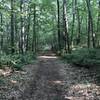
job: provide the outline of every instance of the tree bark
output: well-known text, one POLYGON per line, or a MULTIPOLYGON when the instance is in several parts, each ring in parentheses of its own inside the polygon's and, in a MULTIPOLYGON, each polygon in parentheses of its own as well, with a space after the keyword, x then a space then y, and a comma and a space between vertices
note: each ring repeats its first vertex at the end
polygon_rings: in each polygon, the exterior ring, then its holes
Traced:
POLYGON ((11 0, 11 53, 13 54, 15 52, 14 47, 14 2, 15 1, 11 0))
POLYGON ((1 52, 3 49, 3 18, 2 13, 0 13, 1 19, 1 26, 0 24, 1 30, 0 29, 1 32, 1 52))
POLYGON ((34 13, 33 17, 34 15, 33 22, 33 36, 32 47, 32 51, 35 52, 36 52, 37 43, 36 42, 37 38, 36 40, 37 36, 36 38, 36 4, 34 4, 34 13))
POLYGON ((21 16, 20 14, 21 26, 21 31, 20 44, 20 51, 23 55, 25 49, 24 44, 24 34, 25 28, 23 24, 24 24, 23 11, 23 0, 20 0, 20 10, 21 16))
POLYGON ((89 7, 91 7, 90 2, 90 0, 86 0, 88 11, 88 47, 90 47, 90 31, 92 34, 92 45, 94 49, 95 47, 95 35, 93 27, 93 20, 91 12, 91 8, 89 7))
POLYGON ((77 0, 75 0, 76 8, 77 17, 78 27, 78 28, 77 41, 76 41, 78 46, 79 42, 80 44, 80 40, 81 28, 81 20, 79 11, 78 7, 78 3, 77 0))
POLYGON ((60 36, 61 38, 60 29, 60 5, 59 0, 57 0, 57 4, 58 14, 58 27, 57 25, 58 29, 58 50, 61 51, 61 40, 60 36))
POLYGON ((30 27, 31 16, 30 7, 28 11, 29 11, 28 17, 28 21, 27 30, 27 38, 26 43, 27 41, 26 46, 26 51, 30 50, 29 49, 29 39, 30 27))
POLYGON ((99 3, 98 12, 97 25, 97 32, 99 32, 100 30, 100 0, 99 3))
POLYGON ((71 53, 70 46, 69 38, 68 29, 68 24, 67 13, 66 4, 66 0, 63 0, 63 16, 64 28, 65 35, 66 41, 65 42, 67 43, 65 43, 67 47, 65 47, 65 51, 67 48, 67 52, 70 53, 71 53))
POLYGON ((72 3, 73 13, 72 11, 73 15, 72 27, 71 36, 71 41, 70 39, 71 43, 71 47, 72 49, 73 41, 73 35, 75 23, 75 16, 76 8, 76 4, 75 0, 72 0, 73 2, 72 1, 73 5, 72 3))

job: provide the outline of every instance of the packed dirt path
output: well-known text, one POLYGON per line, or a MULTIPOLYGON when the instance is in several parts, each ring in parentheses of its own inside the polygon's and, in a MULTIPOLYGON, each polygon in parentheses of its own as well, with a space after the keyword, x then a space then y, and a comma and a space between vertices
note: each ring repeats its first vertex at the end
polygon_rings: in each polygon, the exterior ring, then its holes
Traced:
POLYGON ((61 66, 57 63, 57 59, 59 59, 55 56, 39 56, 38 59, 39 63, 38 61, 38 66, 35 77, 32 81, 29 88, 25 90, 23 96, 19 98, 22 100, 64 100, 63 94, 63 90, 62 88, 63 84, 61 84, 63 81, 64 75, 61 73, 60 72, 61 66))
POLYGON ((88 69, 75 67, 71 66, 70 65, 65 63, 60 60, 56 56, 52 55, 48 55, 44 56, 39 56, 38 58, 37 69, 35 73, 34 78, 29 82, 29 86, 26 88, 22 94, 18 99, 19 100, 100 100, 100 87, 95 84, 95 74, 93 72, 89 73, 88 69))

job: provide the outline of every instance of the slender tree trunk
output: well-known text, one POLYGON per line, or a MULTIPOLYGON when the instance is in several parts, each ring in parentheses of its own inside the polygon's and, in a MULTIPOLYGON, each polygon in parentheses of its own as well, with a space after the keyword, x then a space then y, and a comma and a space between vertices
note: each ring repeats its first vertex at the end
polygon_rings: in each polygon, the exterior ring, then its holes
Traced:
POLYGON ((0 13, 1 19, 1 27, 0 25, 1 29, 1 52, 3 49, 3 18, 2 13, 0 13))
MULTIPOLYGON (((17 14, 16 12, 14 17, 15 21, 14 25, 15 24, 14 26, 16 28, 14 29, 15 31, 15 39, 16 43, 15 41, 16 45, 16 48, 19 49, 19 44, 20 36, 20 32, 18 30, 18 23, 17 18, 17 14)), ((19 53, 19 50, 17 50, 15 51, 19 53)))
POLYGON ((33 25, 33 38, 32 47, 32 51, 35 52, 36 52, 36 45, 37 47, 36 38, 36 5, 34 3, 34 12, 33 25))
POLYGON ((78 28, 77 41, 77 46, 80 42, 80 38, 81 30, 81 21, 79 11, 78 7, 78 3, 77 0, 75 0, 76 4, 75 2, 76 6, 77 18, 78 24, 78 28))
POLYGON ((11 0, 11 53, 13 54, 15 52, 14 47, 14 2, 15 1, 11 0))
POLYGON ((31 17, 30 12, 30 7, 29 9, 28 19, 27 32, 27 38, 26 42, 27 40, 26 47, 26 51, 30 50, 29 49, 29 39, 30 27, 30 21, 31 17))
POLYGON ((25 47, 24 46, 24 33, 25 29, 23 23, 24 25, 23 21, 24 23, 23 12, 23 0, 20 0, 20 10, 21 14, 20 18, 21 22, 21 31, 20 44, 20 51, 23 55, 25 47))
POLYGON ((89 14, 88 17, 88 48, 90 48, 90 23, 89 14))
POLYGON ((60 52, 61 50, 61 40, 60 36, 61 38, 60 29, 60 5, 59 0, 57 0, 57 4, 58 14, 58 27, 57 25, 58 29, 58 48, 60 52))
POLYGON ((86 0, 88 11, 88 47, 90 47, 90 42, 89 44, 90 40, 90 31, 92 34, 92 45, 94 49, 95 46, 95 35, 93 27, 93 20, 90 7, 91 7, 90 2, 90 0, 86 0))
POLYGON ((68 29, 68 24, 67 13, 66 4, 66 0, 63 0, 63 18, 64 26, 64 30, 66 38, 66 43, 67 41, 66 45, 67 43, 67 48, 65 47, 67 49, 68 53, 71 53, 70 46, 69 38, 68 29))
MULTIPOLYGON (((99 1, 98 13, 97 24, 97 35, 100 31, 100 0, 99 1)), ((96 34, 97 44, 97 46, 100 46, 100 38, 99 40, 96 34)))
POLYGON ((99 32, 100 30, 100 0, 99 2, 98 12, 99 10, 98 14, 97 23, 97 32, 99 32))
POLYGON ((75 23, 75 13, 76 9, 75 11, 76 7, 76 3, 75 0, 72 0, 73 2, 72 1, 73 5, 72 4, 73 12, 73 18, 72 25, 71 38, 71 47, 72 49, 73 41, 73 35, 75 23))

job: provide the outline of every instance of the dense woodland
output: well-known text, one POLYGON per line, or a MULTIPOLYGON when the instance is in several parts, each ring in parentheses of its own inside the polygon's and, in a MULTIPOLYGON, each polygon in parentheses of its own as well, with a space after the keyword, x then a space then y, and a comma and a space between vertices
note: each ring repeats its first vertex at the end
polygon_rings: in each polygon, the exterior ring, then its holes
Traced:
POLYGON ((100 0, 0 0, 0 100, 100 100, 100 0))
POLYGON ((58 54, 63 56, 65 58, 72 62, 77 63, 83 62, 83 64, 92 62, 93 64, 95 63, 100 64, 100 57, 95 57, 100 55, 99 51, 100 49, 100 0, 0 0, 0 53, 1 57, 0 64, 2 67, 2 63, 6 64, 10 63, 14 63, 15 64, 12 60, 13 59, 19 59, 26 60, 25 63, 30 58, 22 56, 35 56, 39 51, 43 51, 51 49, 58 54))

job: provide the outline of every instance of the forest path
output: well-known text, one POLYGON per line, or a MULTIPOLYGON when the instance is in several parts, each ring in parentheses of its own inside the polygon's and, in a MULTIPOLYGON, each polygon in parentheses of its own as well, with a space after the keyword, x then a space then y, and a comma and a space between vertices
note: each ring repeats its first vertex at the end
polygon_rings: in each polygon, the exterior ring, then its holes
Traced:
POLYGON ((19 98, 22 100, 64 100, 63 93, 63 88, 62 90, 63 85, 62 82, 63 84, 63 79, 64 75, 61 73, 60 73, 61 71, 60 70, 62 66, 61 67, 58 63, 58 58, 56 56, 52 56, 48 55, 50 56, 39 56, 38 59, 38 66, 35 77, 32 81, 29 88, 25 90, 23 96, 19 98))
MULTIPOLYGON (((29 85, 29 87, 25 89, 24 93, 22 95, 18 100, 95 100, 95 99, 91 99, 93 98, 93 94, 92 93, 93 89, 90 90, 89 88, 99 88, 95 86, 97 85, 93 85, 94 79, 90 77, 90 74, 89 74, 87 69, 74 67, 65 64, 56 57, 57 56, 51 55, 48 55, 44 56, 40 56, 38 57, 38 61, 37 65, 38 67, 34 78, 29 85), (89 84, 87 86, 86 84, 87 80, 89 84), (87 88, 89 91, 90 97, 89 97, 87 88), (82 91, 83 90, 85 91, 82 91)), ((96 99, 97 100, 100 100, 100 99, 96 99)), ((95 98, 97 98, 96 96, 95 98)))

